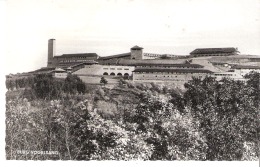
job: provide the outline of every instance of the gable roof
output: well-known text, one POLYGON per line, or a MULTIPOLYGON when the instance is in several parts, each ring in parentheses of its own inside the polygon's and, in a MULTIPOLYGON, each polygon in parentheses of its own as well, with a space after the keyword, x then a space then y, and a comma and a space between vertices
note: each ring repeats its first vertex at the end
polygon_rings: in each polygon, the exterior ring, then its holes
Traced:
POLYGON ((126 53, 114 55, 102 57, 97 58, 100 60, 107 60, 117 58, 124 58, 129 57, 130 58, 131 57, 131 53, 129 52, 127 53, 126 53))
POLYGON ((200 48, 196 49, 189 54, 212 54, 227 53, 234 53, 238 52, 236 48, 232 47, 229 47, 225 48, 200 48))
POLYGON ((72 54, 63 54, 60 56, 53 56, 56 58, 63 58, 78 57, 92 57, 96 58, 99 56, 95 53, 74 53, 72 54))

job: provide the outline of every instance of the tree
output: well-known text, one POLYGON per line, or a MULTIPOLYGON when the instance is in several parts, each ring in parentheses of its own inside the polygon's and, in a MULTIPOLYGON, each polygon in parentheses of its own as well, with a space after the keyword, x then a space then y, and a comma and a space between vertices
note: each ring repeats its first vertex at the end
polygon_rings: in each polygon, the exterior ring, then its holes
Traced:
POLYGON ((105 85, 109 82, 103 77, 101 77, 100 83, 104 85, 105 85))
POLYGON ((62 88, 63 82, 59 81, 60 80, 56 80, 51 76, 53 75, 44 74, 40 74, 35 77, 35 82, 32 88, 35 92, 36 97, 40 98, 41 99, 55 99, 61 96, 62 90, 62 88))
POLYGON ((66 78, 64 84, 63 89, 65 93, 70 93, 74 94, 78 92, 79 93, 85 93, 86 91, 86 86, 85 84, 77 75, 73 75, 69 74, 66 78))
POLYGON ((240 81, 236 81, 229 79, 223 79, 221 83, 210 77, 206 77, 205 79, 201 80, 195 78, 187 83, 185 86, 187 90, 184 95, 186 103, 186 107, 190 108, 192 117, 199 121, 199 128, 205 137, 208 148, 206 152, 207 160, 241 160, 245 151, 244 143, 249 142, 254 142, 255 146, 257 146, 257 109, 254 105, 254 96, 251 95, 252 91, 252 87, 240 81))
POLYGON ((254 105, 259 108, 260 108, 260 103, 259 105, 260 97, 260 73, 258 73, 253 71, 245 75, 245 78, 248 79, 247 83, 247 87, 250 88, 251 91, 250 96, 254 97, 254 105))
MULTIPOLYGON (((175 108, 172 103, 164 101, 159 98, 148 93, 143 93, 145 94, 141 94, 140 102, 135 109, 132 117, 130 121, 137 124, 136 131, 137 134, 145 134, 146 142, 154 147, 153 152, 149 160, 174 160, 178 159, 193 160, 203 160, 206 158, 205 153, 206 148, 206 144, 203 138, 201 137, 202 135, 198 130, 197 124, 189 114, 182 114, 177 110, 175 108)), ((185 113, 189 113, 188 111, 185 113)))

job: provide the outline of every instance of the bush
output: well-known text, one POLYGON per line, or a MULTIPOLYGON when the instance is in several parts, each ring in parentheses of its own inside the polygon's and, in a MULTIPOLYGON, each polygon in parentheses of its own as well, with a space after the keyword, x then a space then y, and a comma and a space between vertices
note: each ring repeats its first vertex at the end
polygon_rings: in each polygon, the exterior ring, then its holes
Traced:
POLYGON ((71 75, 71 74, 66 77, 65 82, 63 88, 64 92, 69 93, 75 94, 76 93, 85 93, 86 91, 86 86, 84 82, 76 75, 71 75))
POLYGON ((109 82, 103 77, 101 77, 100 83, 104 85, 105 85, 109 82))
POLYGON ((187 107, 190 107, 192 116, 200 122, 200 130, 206 138, 208 147, 207 152, 206 150, 208 160, 241 160, 244 153, 243 143, 248 142, 254 142, 257 146, 257 120, 258 118, 257 109, 254 103, 255 100, 252 94, 253 87, 242 82, 228 79, 223 79, 221 83, 217 82, 214 78, 207 77, 203 80, 195 79, 185 84, 187 90, 184 95, 187 107))
POLYGON ((60 97, 62 92, 63 82, 59 80, 55 80, 52 76, 53 75, 43 74, 39 74, 41 75, 37 75, 34 80, 35 83, 32 88, 35 92, 36 96, 41 99, 56 99, 60 97))
POLYGON ((32 89, 27 88, 23 91, 22 89, 7 92, 6 115, 6 159, 25 159, 100 160, 258 160, 259 126, 259 100, 257 92, 259 87, 258 82, 258 74, 249 74, 247 83, 228 79, 224 79, 221 83, 210 77, 203 79, 194 79, 185 84, 186 90, 185 92, 174 89, 167 90, 159 89, 162 93, 170 94, 170 96, 159 96, 157 91, 150 91, 159 88, 155 85, 138 84, 145 91, 135 90, 95 88, 88 94, 78 94, 83 89, 79 86, 82 80, 70 75, 67 81, 55 79, 47 75, 38 76, 34 79, 35 83, 32 89), (59 152, 59 156, 17 154, 16 150, 54 150, 59 152), (109 99, 105 100, 108 95, 111 95, 109 99), (66 84, 66 94, 64 88, 66 84))

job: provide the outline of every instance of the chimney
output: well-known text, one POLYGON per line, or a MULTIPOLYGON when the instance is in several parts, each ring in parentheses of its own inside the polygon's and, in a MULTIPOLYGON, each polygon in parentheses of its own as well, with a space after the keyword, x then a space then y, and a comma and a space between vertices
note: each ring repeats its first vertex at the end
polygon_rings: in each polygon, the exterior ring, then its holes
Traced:
POLYGON ((53 58, 55 55, 55 39, 49 39, 48 42, 48 60, 47 67, 51 67, 53 64, 53 58))

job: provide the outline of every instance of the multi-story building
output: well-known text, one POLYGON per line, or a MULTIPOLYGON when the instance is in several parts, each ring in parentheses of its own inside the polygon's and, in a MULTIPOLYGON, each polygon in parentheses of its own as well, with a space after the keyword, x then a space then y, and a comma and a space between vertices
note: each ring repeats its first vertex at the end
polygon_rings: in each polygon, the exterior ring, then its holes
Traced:
POLYGON ((227 48, 200 48, 196 49, 190 53, 190 56, 193 57, 197 57, 214 56, 224 56, 237 55, 239 52, 237 48, 229 47, 227 48))
POLYGON ((225 77, 234 78, 232 79, 242 80, 242 76, 252 70, 260 72, 260 67, 244 66, 232 66, 232 72, 221 71, 219 67, 217 69, 211 62, 201 59, 192 59, 193 57, 222 56, 233 56, 239 53, 236 48, 207 48, 197 49, 190 53, 190 56, 185 56, 181 57, 170 54, 162 54, 144 53, 142 47, 136 46, 130 48, 130 52, 103 57, 99 56, 95 53, 64 54, 60 56, 55 56, 55 39, 50 39, 48 42, 48 62, 47 67, 36 71, 39 73, 42 71, 46 72, 48 69, 58 77, 64 77, 66 73, 70 72, 79 76, 112 76, 132 78, 136 82, 142 81, 157 82, 163 81, 172 82, 185 82, 192 79, 194 77, 204 78, 206 76, 212 76, 219 80, 225 77), (61 68, 63 69, 54 69, 57 67, 61 68))
POLYGON ((48 42, 48 62, 47 67, 60 67, 64 68, 82 63, 93 63, 98 59, 98 55, 95 53, 84 53, 68 54, 64 54, 60 56, 55 56, 55 48, 56 42, 55 44, 55 39, 50 39, 48 42))
POLYGON ((238 74, 242 76, 244 76, 252 71, 254 71, 260 73, 260 66, 252 66, 246 65, 248 66, 242 65, 235 65, 231 67, 232 71, 233 71, 238 74))
POLYGON ((202 78, 203 78, 208 75, 212 74, 212 71, 211 71, 204 69, 196 69, 178 68, 138 68, 133 71, 134 75, 133 76, 133 81, 139 81, 143 82, 147 81, 152 82, 180 82, 184 83, 190 80, 192 80, 193 77, 202 78))

